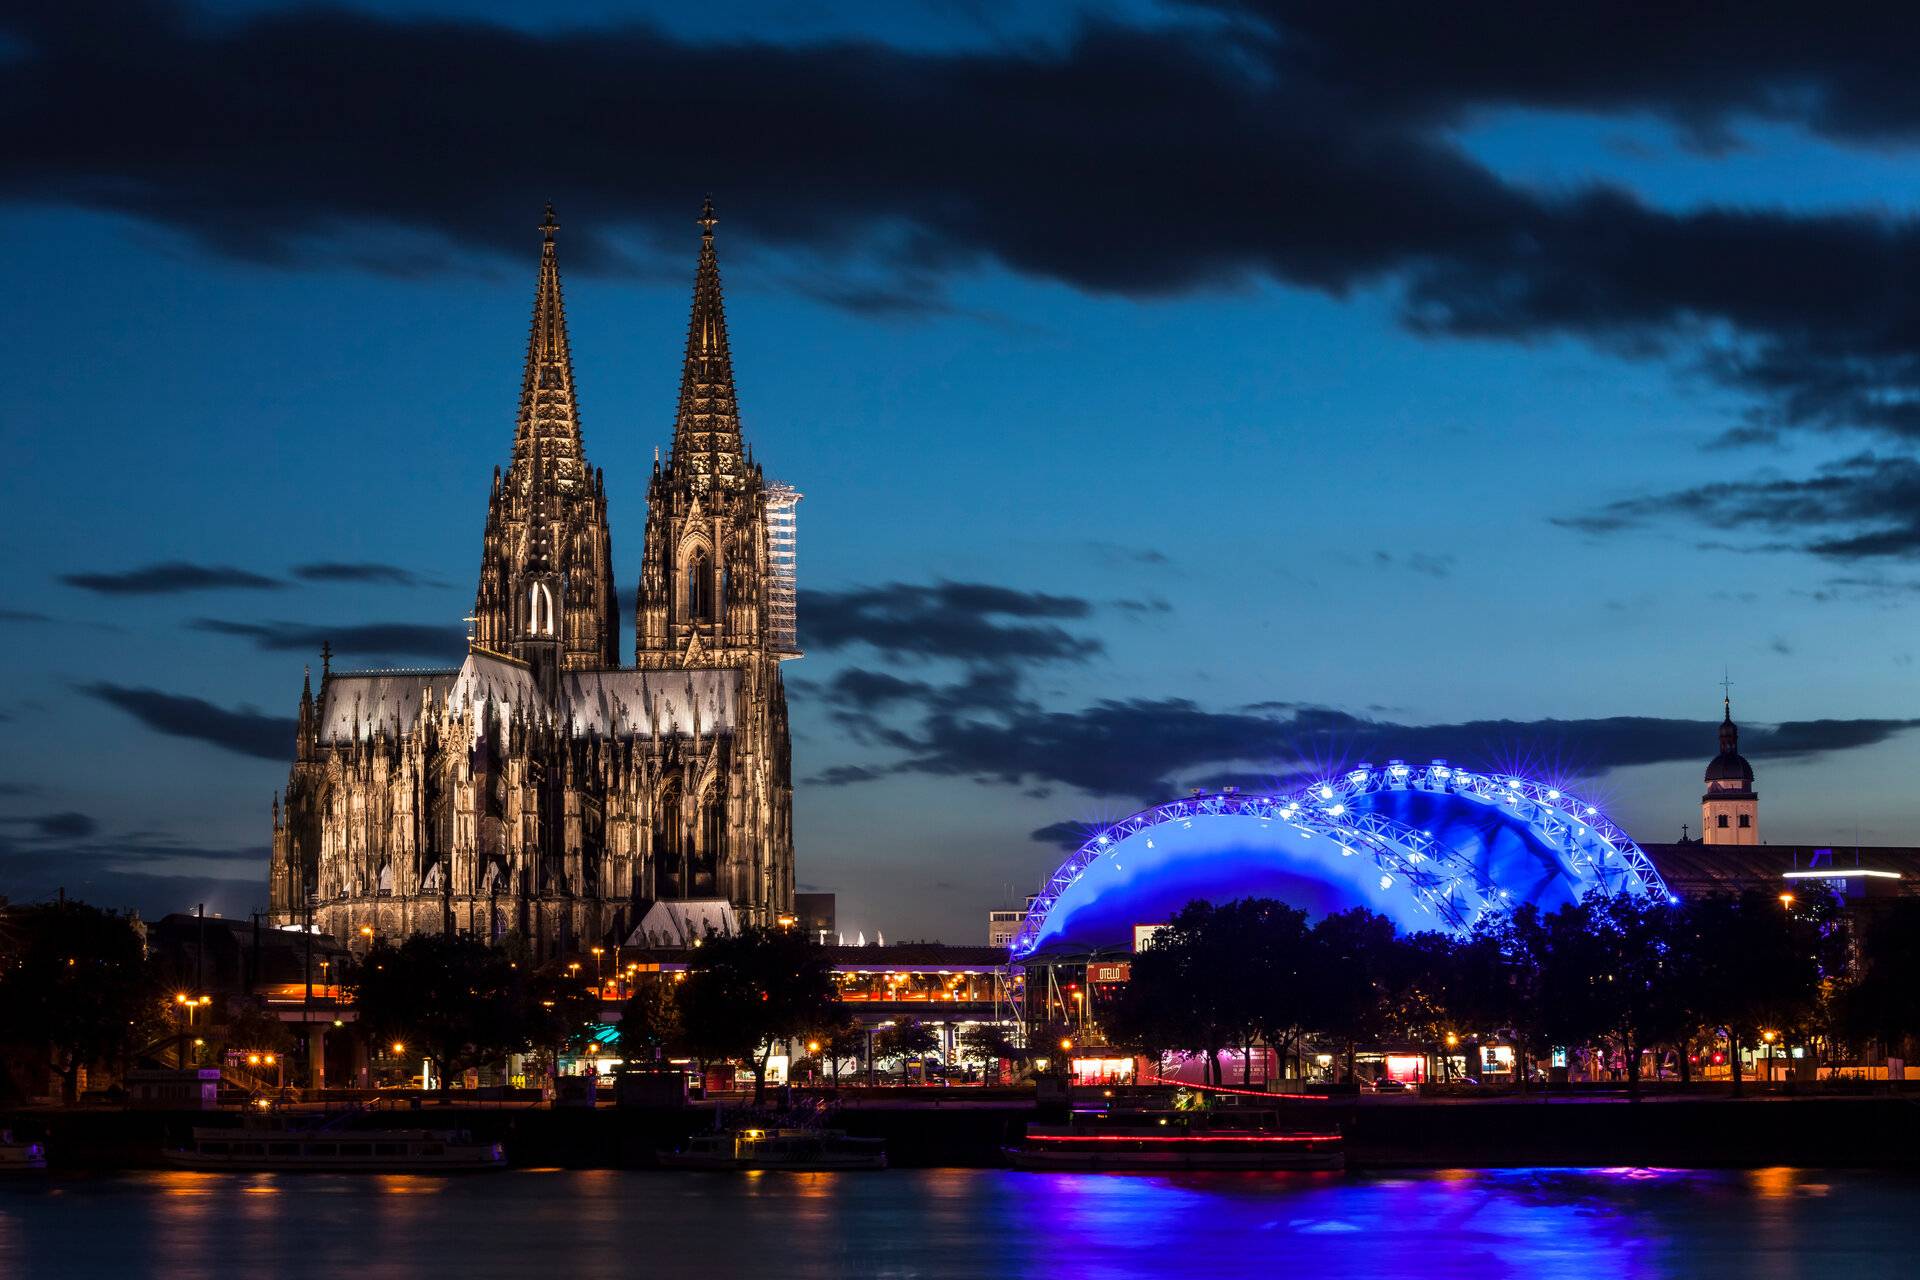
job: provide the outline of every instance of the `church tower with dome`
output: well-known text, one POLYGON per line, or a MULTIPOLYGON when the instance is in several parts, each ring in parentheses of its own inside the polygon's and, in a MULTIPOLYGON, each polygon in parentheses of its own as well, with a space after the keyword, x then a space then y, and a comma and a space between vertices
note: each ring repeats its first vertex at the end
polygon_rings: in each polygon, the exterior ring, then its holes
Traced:
POLYGON ((1723 700, 1724 717, 1719 729, 1719 753, 1708 763, 1704 777, 1706 790, 1702 798, 1701 840, 1708 845, 1756 845, 1760 842, 1754 774, 1751 765, 1738 751, 1738 728, 1731 718, 1730 695, 1723 700))

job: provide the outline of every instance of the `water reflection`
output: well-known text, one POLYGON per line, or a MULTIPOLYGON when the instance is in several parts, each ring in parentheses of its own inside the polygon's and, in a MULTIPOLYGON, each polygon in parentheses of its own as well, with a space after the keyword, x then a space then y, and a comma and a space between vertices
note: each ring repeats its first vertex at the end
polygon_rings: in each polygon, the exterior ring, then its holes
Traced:
POLYGON ((588 1172, 513 1173, 473 1177, 160 1174, 0 1185, 0 1276, 202 1277, 216 1258, 252 1275, 370 1279, 428 1274, 719 1275, 1095 1276, 1291 1274, 1432 1280, 1524 1276, 1531 1280, 1710 1280, 1719 1276, 1905 1274, 1920 1237, 1907 1208, 1919 1183, 1886 1175, 1769 1169, 1745 1172, 1529 1169, 1374 1176, 1243 1174, 1131 1177, 959 1170, 842 1175, 757 1176, 588 1172))

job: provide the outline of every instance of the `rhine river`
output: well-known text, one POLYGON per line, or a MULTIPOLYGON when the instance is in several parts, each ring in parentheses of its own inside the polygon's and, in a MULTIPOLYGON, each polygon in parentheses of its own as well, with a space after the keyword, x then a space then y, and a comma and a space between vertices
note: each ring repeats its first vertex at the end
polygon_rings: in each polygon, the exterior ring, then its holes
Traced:
POLYGON ((1780 1169, 1759 1171, 1515 1170, 1404 1174, 1116 1176, 966 1170, 804 1175, 525 1171, 454 1177, 162 1173, 0 1182, 0 1277, 324 1277, 334 1280, 421 1276, 510 1276, 541 1280, 613 1280, 617 1277, 1267 1276, 1621 1280, 1912 1275, 1920 1249, 1920 1180, 1897 1175, 1780 1169))

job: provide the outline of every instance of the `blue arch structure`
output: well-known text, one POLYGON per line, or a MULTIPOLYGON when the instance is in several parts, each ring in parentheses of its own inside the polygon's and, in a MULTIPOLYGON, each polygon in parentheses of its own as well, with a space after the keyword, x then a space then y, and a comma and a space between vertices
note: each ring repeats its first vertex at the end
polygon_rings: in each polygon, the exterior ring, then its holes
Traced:
POLYGON ((1366 764, 1287 795, 1201 794, 1144 810, 1098 831, 1049 877, 1010 948, 1013 960, 1090 956, 1132 950, 1134 925, 1157 923, 1194 898, 1278 897, 1317 915, 1361 905, 1387 916, 1402 930, 1467 930, 1486 913, 1528 901, 1547 911, 1577 900, 1594 887, 1670 895, 1648 855, 1594 806, 1548 783, 1509 774, 1392 761, 1382 768, 1366 764))

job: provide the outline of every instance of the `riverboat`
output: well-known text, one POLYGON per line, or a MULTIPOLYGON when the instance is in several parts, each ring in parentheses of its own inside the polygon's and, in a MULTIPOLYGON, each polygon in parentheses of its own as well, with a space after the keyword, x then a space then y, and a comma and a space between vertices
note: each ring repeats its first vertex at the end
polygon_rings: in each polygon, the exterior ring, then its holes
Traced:
POLYGON ((11 1130, 0 1130, 0 1173, 43 1171, 47 1169, 47 1159, 44 1145, 37 1142, 17 1141, 11 1130))
POLYGON ((414 1172, 486 1171, 506 1167, 504 1148, 497 1142, 476 1141, 467 1132, 418 1129, 307 1129, 279 1126, 266 1128, 193 1128, 191 1146, 165 1150, 164 1157, 173 1165, 190 1169, 245 1171, 414 1172))
POLYGON ((693 1136, 683 1150, 657 1153, 660 1164, 667 1168, 713 1170, 772 1170, 805 1171, 871 1170, 887 1168, 883 1138, 851 1137, 836 1129, 745 1128, 693 1136))
POLYGON ((1243 1112, 1229 1116, 1179 1112, 1115 1112, 1074 1113, 1065 1125, 1030 1124, 1023 1143, 1003 1150, 1014 1169, 1143 1172, 1190 1170, 1271 1170, 1336 1171, 1345 1168, 1343 1136, 1337 1131, 1295 1131, 1279 1128, 1273 1117, 1243 1112))

